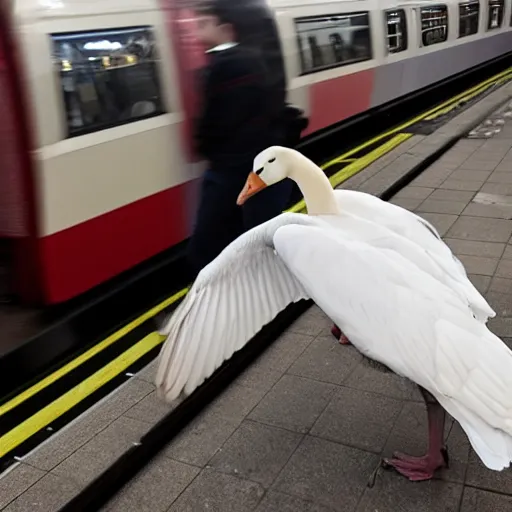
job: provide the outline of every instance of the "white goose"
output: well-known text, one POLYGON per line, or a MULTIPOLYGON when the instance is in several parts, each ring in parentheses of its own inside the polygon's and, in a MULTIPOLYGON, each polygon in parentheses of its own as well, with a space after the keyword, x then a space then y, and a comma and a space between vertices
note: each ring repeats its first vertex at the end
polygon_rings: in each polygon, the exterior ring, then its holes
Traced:
POLYGON ((417 244, 385 227, 343 212, 324 173, 302 172, 279 163, 283 154, 294 154, 280 148, 271 148, 258 156, 240 198, 240 202, 262 188, 288 176, 297 181, 304 195, 310 215, 284 214, 244 234, 224 250, 221 255, 201 272, 188 295, 162 329, 167 338, 161 353, 156 383, 160 396, 170 403, 182 393, 189 394, 290 303, 311 298, 340 326, 361 353, 418 384, 425 398, 429 419, 429 452, 420 458, 397 454, 386 462, 412 480, 427 480, 446 462, 443 441, 445 409, 458 420, 466 432, 474 449, 487 467, 497 471, 507 467, 512 459, 512 352, 473 315, 464 287, 450 286, 463 281, 448 273, 445 267, 417 244))

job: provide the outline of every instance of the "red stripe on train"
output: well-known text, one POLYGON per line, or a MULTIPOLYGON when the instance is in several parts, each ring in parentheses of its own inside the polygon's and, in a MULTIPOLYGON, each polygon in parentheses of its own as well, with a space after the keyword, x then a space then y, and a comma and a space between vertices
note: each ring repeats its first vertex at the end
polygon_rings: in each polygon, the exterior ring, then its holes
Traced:
POLYGON ((189 182, 142 199, 130 204, 39 240, 42 262, 44 286, 46 303, 56 303, 68 300, 127 270, 183 240, 188 236, 189 225, 187 200, 192 183, 189 182))
POLYGON ((375 73, 375 69, 365 71, 311 84, 309 88, 310 122, 307 131, 304 135, 308 135, 316 131, 339 122, 364 111, 370 108, 375 73))

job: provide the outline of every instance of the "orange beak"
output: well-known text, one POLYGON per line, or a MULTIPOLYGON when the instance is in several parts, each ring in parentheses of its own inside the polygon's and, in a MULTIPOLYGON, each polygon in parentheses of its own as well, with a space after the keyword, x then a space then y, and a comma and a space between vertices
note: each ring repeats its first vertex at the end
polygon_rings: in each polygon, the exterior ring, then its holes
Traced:
POLYGON ((241 206, 251 197, 268 186, 264 182, 255 172, 251 172, 248 177, 244 187, 240 193, 237 200, 237 205, 241 206))

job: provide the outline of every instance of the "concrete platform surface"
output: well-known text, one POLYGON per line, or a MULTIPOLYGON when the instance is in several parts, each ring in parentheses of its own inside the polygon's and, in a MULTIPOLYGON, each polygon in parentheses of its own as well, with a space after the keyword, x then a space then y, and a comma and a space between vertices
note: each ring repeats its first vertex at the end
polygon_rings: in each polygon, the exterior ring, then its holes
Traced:
MULTIPOLYGON (((491 473, 478 461, 458 423, 448 421, 446 432, 451 465, 430 482, 412 483, 392 471, 379 470, 373 489, 366 486, 381 458, 398 449, 421 455, 426 447, 426 411, 415 385, 390 373, 383 373, 369 365, 353 347, 339 345, 330 334, 330 322, 316 306, 310 309, 178 437, 105 507, 104 511, 193 512, 484 512, 512 510, 512 470, 491 473)), ((489 327, 512 347, 512 120, 508 120, 492 138, 464 138, 394 198, 393 202, 415 211, 433 223, 465 265, 472 280, 499 314, 489 327)), ((31 454, 0 479, 0 508, 6 512, 55 511, 114 461, 170 410, 156 399, 153 383, 154 362, 106 399, 31 454)), ((410 162, 435 149, 444 134, 436 132, 430 137, 416 136, 343 185, 376 193, 398 178, 410 162)), ((485 113, 512 96, 510 86, 488 96, 485 100, 463 114, 466 124, 456 119, 445 136, 476 125, 485 113)))

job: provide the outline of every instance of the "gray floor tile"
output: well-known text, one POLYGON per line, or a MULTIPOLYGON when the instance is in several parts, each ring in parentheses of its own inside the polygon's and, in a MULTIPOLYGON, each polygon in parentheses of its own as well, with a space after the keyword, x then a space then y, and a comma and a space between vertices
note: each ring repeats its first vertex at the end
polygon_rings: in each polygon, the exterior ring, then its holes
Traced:
POLYGON ((462 191, 441 189, 437 188, 429 197, 429 199, 441 200, 446 201, 451 201, 470 202, 475 195, 475 192, 471 191, 462 191))
POLYGON ((508 196, 512 195, 512 184, 496 183, 490 183, 488 182, 483 185, 480 192, 484 193, 500 195, 508 195, 508 196))
POLYGON ((398 198, 394 198, 389 202, 391 203, 411 211, 415 210, 423 201, 422 199, 407 198, 403 198, 397 197, 398 198))
POLYGON ((512 494, 512 469, 506 469, 500 472, 493 471, 485 467, 478 457, 472 450, 469 460, 466 483, 468 485, 502 493, 512 494))
POLYGON ((263 487, 257 483, 206 469, 202 472, 174 503, 168 511, 171 512, 252 512, 261 500, 264 494, 263 487))
POLYGON ((482 186, 483 182, 477 181, 455 180, 450 177, 445 181, 441 184, 440 189, 446 189, 458 191, 475 191, 473 192, 479 191, 482 186))
POLYGON ((512 206, 493 205, 485 204, 479 204, 473 202, 466 207, 462 213, 462 215, 466 216, 483 217, 501 219, 512 219, 512 206))
POLYGON ((496 316, 498 317, 493 318, 488 321, 487 326, 493 333, 499 337, 512 337, 512 317, 502 317, 496 316))
POLYGON ((345 386, 382 395, 401 400, 409 400, 413 399, 413 394, 416 390, 417 386, 407 379, 401 377, 392 372, 384 372, 368 363, 366 360, 363 360, 356 370, 350 376, 344 383, 345 386))
POLYGON ((158 358, 156 358, 139 372, 135 376, 135 378, 143 380, 151 384, 154 384, 156 374, 158 365, 158 358))
POLYGON ((334 509, 309 501, 274 491, 270 491, 261 502, 255 512, 335 512, 334 509))
POLYGON ((216 415, 219 415, 227 419, 235 421, 239 423, 249 414, 265 395, 265 391, 261 389, 251 388, 240 385, 236 380, 217 398, 211 404, 209 410, 214 410, 216 415))
POLYGON ((511 260, 512 258, 512 245, 507 245, 502 255, 502 258, 507 260, 511 260))
POLYGON ((512 293, 505 293, 489 292, 486 296, 486 298, 491 307, 494 309, 499 317, 508 317, 512 316, 512 293))
POLYGON ((499 264, 496 271, 495 275, 496 277, 505 278, 509 279, 512 278, 512 260, 508 260, 502 259, 499 264))
POLYGON ((461 180, 467 180, 472 181, 479 182, 483 183, 492 174, 492 170, 499 164, 495 163, 486 164, 486 166, 492 165, 492 169, 488 169, 480 168, 482 162, 476 162, 480 165, 474 165, 474 162, 470 160, 461 165, 461 166, 450 175, 450 179, 461 180), (471 167, 476 167, 476 169, 472 169, 471 167))
POLYGON ((320 334, 325 330, 330 329, 331 322, 321 310, 315 305, 314 305, 292 324, 288 330, 289 333, 298 333, 311 336, 316 336, 320 334))
POLYGON ((4 512, 55 512, 62 507, 78 493, 80 489, 69 479, 52 474, 47 474, 4 509, 4 512))
POLYGON ((458 255, 481 256, 479 257, 497 258, 501 257, 506 246, 504 243, 499 243, 483 242, 457 239, 445 238, 444 241, 450 247, 454 254, 458 255))
POLYGON ((416 209, 417 212, 432 213, 437 213, 454 214, 459 215, 464 209, 468 204, 465 202, 452 201, 448 201, 433 199, 428 198, 416 209))
POLYGON ((45 475, 45 472, 24 464, 20 464, 0 476, 0 510, 28 489, 45 475))
POLYGON ((485 276, 472 274, 468 274, 469 279, 475 287, 481 294, 485 294, 488 290, 491 282, 491 276, 485 276))
POLYGON ((340 512, 345 512, 354 510, 361 497, 371 475, 379 461, 379 457, 373 454, 344 446, 317 438, 306 437, 278 478, 275 485, 274 490, 315 502, 340 512))
POLYGON ((434 188, 424 187, 411 186, 407 186, 396 194, 395 198, 420 199, 425 200, 434 190, 434 188))
POLYGON ((357 512, 445 512, 458 512, 460 498, 463 488, 461 484, 444 482, 436 480, 425 482, 411 482, 394 471, 387 471, 381 470, 377 476, 375 486, 365 490, 364 496, 357 508, 357 512))
POLYGON ((509 172, 511 168, 512 164, 512 162, 509 160, 505 160, 505 159, 496 167, 495 171, 500 172, 509 172))
POLYGON ((272 388, 282 376, 283 372, 271 369, 263 365, 259 365, 256 361, 237 378, 237 384, 241 385, 245 387, 254 388, 266 392, 272 388))
POLYGON ((267 488, 272 484, 299 444, 303 436, 300 434, 245 420, 209 463, 211 467, 220 472, 231 474, 257 482, 267 488))
POLYGON ((311 430, 310 434, 347 445, 378 453, 382 451, 385 443, 403 406, 402 402, 384 396, 349 388, 341 388, 334 397, 311 430))
POLYGON ((336 341, 334 337, 330 334, 327 336, 321 336, 315 339, 302 355, 298 358, 288 371, 288 373, 321 381, 336 384, 342 384, 362 359, 361 355, 354 347, 342 345, 336 341))
POLYGON ((440 236, 444 236, 453 224, 454 224, 458 217, 455 215, 435 213, 421 213, 420 216, 431 223, 437 230, 439 232, 440 236))
MULTIPOLYGON (((491 160, 479 158, 479 153, 474 154, 459 167, 461 171, 465 170, 469 171, 468 175, 466 179, 475 180, 485 179, 496 167, 500 161, 497 159, 493 159, 491 160), (470 176, 476 176, 474 177, 468 177, 470 176)), ((461 174, 462 179, 465 179, 463 174, 461 174)))
POLYGON ((508 183, 508 184, 512 183, 512 172, 508 171, 501 171, 497 170, 491 174, 487 180, 490 183, 508 183))
POLYGON ((424 172, 417 178, 411 183, 415 186, 422 187, 436 188, 440 186, 449 176, 453 170, 447 170, 446 173, 432 173, 424 172))
MULTIPOLYGON (((427 415, 426 408, 423 403, 406 403, 387 441, 384 453, 385 457, 390 457, 396 451, 420 457, 426 453, 428 442, 427 415)), ((436 472, 436 478, 453 482, 463 482, 470 447, 466 436, 458 424, 447 416, 446 424, 445 441, 448 448, 450 463, 450 467, 436 472)))
POLYGON ((497 258, 492 258, 475 256, 463 255, 458 256, 465 268, 467 273, 472 274, 488 276, 493 276, 496 269, 498 265, 499 259, 497 258))
POLYGON ((138 442, 151 426, 133 419, 121 417, 52 470, 52 473, 58 476, 72 479, 77 486, 84 487, 131 447, 134 442, 138 442))
MULTIPOLYGON (((314 340, 314 336, 302 334, 289 330, 266 350, 258 359, 254 365, 260 368, 265 369, 265 371, 271 370, 283 373, 288 369, 314 340)), ((325 325, 318 324, 318 317, 308 322, 309 328, 316 324, 316 331, 320 332, 325 331, 328 327, 330 330, 330 324, 325 322, 325 325)))
POLYGON ((465 216, 459 218, 452 226, 447 233, 447 237, 469 240, 480 241, 499 242, 503 243, 509 240, 512 233, 512 221, 508 220, 482 218, 465 216))
POLYGON ((124 487, 116 497, 108 503, 104 510, 108 512, 166 512, 172 504, 199 473, 200 469, 159 456, 140 472, 128 485, 124 487))
POLYGON ((469 487, 465 487, 460 512, 504 512, 512 509, 512 496, 507 496, 469 487))
POLYGON ((156 391, 155 391, 145 397, 139 402, 127 411, 124 415, 126 417, 153 424, 157 423, 164 417, 177 407, 178 402, 176 402, 171 405, 158 398, 156 391))
POLYGON ((240 421, 223 417, 217 414, 214 408, 210 408, 192 421, 163 451, 165 455, 179 461, 200 467, 204 467, 239 426, 240 421))
POLYGON ((494 277, 491 281, 489 288, 489 292, 495 292, 508 294, 512 294, 512 279, 502 278, 498 277, 494 277))
POLYGON ((105 401, 89 411, 57 434, 26 458, 27 463, 38 468, 49 471, 73 454, 77 450, 84 445, 152 391, 155 387, 139 379, 133 379, 115 392, 111 397, 107 397, 105 401))
POLYGON ((303 433, 308 432, 327 405, 337 388, 333 385, 290 375, 285 375, 250 414, 249 419, 303 433))

